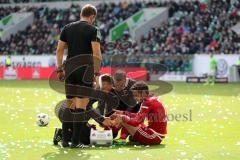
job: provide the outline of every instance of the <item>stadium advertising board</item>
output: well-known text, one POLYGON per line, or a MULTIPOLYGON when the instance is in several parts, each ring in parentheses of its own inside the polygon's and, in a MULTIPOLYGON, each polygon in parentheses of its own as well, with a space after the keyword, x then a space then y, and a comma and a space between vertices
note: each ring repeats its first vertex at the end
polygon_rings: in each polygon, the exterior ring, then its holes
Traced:
MULTIPOLYGON (((54 67, 0 67, 0 79, 16 79, 33 80, 31 79, 45 80, 49 79, 49 76, 57 69, 54 67)), ((136 78, 140 80, 147 80, 147 71, 145 68, 133 67, 128 67, 124 68, 121 68, 125 70, 129 78, 136 78)), ((106 73, 111 74, 111 73, 118 68, 104 67, 101 69, 101 73, 106 74, 106 73)))

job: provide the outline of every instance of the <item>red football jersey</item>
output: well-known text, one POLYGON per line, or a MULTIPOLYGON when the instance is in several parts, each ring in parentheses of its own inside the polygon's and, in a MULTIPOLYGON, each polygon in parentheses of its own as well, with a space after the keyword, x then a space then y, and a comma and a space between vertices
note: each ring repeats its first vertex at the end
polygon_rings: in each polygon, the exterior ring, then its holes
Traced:
POLYGON ((150 97, 146 97, 142 103, 140 109, 138 113, 131 113, 126 111, 124 112, 124 116, 122 117, 123 121, 127 122, 128 124, 133 126, 137 126, 143 123, 146 117, 148 121, 148 125, 147 127, 152 129, 161 134, 164 136, 167 132, 167 114, 165 109, 163 105, 158 99, 157 97, 152 97, 148 96, 150 97))

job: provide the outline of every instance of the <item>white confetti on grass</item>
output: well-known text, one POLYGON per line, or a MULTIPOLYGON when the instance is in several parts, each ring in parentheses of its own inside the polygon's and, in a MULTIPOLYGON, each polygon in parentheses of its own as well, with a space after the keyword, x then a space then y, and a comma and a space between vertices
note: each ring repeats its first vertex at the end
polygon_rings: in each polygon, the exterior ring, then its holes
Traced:
POLYGON ((225 156, 229 156, 231 154, 228 152, 221 152, 220 155, 225 156))
POLYGON ((149 157, 153 157, 153 155, 147 153, 143 155, 145 155, 145 156, 149 157))
POLYGON ((187 155, 187 153, 185 152, 180 152, 180 155, 183 156, 187 155))
POLYGON ((202 153, 198 153, 192 157, 195 159, 202 159, 203 157, 202 153))
POLYGON ((93 156, 91 156, 91 158, 96 159, 100 159, 101 157, 97 155, 93 156))
POLYGON ((33 146, 29 145, 25 148, 31 148, 33 146))
POLYGON ((39 143, 47 144, 48 145, 52 145, 52 141, 46 140, 40 140, 39 143))
POLYGON ((222 125, 220 125, 219 128, 222 129, 225 127, 222 125))
POLYGON ((2 158, 4 160, 9 158, 10 156, 11 155, 7 152, 8 148, 7 150, 7 145, 5 144, 0 144, 0 158, 2 158))
POLYGON ((186 141, 184 140, 180 140, 179 143, 184 145, 185 143, 186 145, 186 141))
POLYGON ((119 148, 117 151, 117 153, 122 154, 124 153, 122 149, 119 148))
POLYGON ((134 145, 134 148, 141 148, 141 145, 134 145))

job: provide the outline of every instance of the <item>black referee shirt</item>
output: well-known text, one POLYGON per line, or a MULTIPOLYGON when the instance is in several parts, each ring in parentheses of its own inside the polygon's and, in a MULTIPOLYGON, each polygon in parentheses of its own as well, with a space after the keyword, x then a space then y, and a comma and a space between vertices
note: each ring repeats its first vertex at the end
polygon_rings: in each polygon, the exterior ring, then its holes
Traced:
POLYGON ((92 55, 92 49, 91 42, 100 42, 101 36, 100 32, 98 28, 90 24, 86 21, 77 21, 66 25, 62 30, 60 37, 60 40, 67 43, 68 51, 67 59, 79 55, 85 55, 89 54, 92 55))

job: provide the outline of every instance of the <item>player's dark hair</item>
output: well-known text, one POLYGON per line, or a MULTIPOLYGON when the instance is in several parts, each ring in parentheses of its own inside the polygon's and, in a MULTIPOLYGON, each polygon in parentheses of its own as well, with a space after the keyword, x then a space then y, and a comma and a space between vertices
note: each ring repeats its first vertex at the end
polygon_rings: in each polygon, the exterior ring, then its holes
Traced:
POLYGON ((83 7, 81 10, 81 16, 85 17, 89 17, 93 15, 96 16, 97 15, 97 11, 96 7, 90 4, 87 4, 84 6, 83 7))
POLYGON ((105 75, 101 76, 101 81, 104 82, 108 82, 109 84, 113 84, 113 80, 111 76, 109 75, 105 75))
POLYGON ((119 81, 126 79, 126 72, 122 70, 118 70, 114 73, 113 78, 114 76, 114 80, 119 81))
POLYGON ((138 81, 131 87, 131 91, 137 91, 142 93, 143 91, 147 94, 149 94, 149 88, 147 84, 143 81, 138 81))

